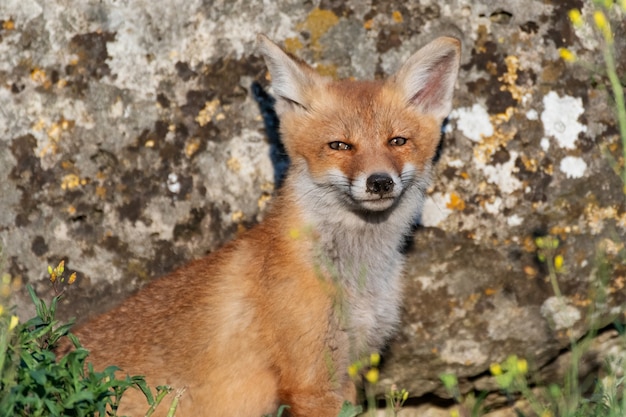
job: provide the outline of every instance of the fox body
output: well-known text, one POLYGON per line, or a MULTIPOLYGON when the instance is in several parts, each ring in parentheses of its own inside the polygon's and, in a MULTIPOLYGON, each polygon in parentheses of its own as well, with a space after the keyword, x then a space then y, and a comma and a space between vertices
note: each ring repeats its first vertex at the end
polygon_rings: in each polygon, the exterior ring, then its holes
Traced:
MULTIPOLYGON (((307 65, 291 57, 261 34, 258 41, 269 68, 281 123, 281 135, 291 162, 284 184, 263 221, 216 252, 155 281, 111 311, 88 322, 75 331, 97 369, 114 363, 125 373, 145 375, 149 384, 185 388, 176 416, 258 416, 275 412, 280 404, 288 405, 290 416, 335 417, 345 400, 355 401, 355 387, 346 370, 352 362, 382 348, 398 324, 403 260, 401 247, 417 215, 429 182, 430 165, 439 140, 441 123, 451 109, 452 92, 459 66, 460 43, 454 38, 438 38, 413 55, 395 75, 384 81, 334 81, 321 76, 307 65)), ((139 392, 129 392, 123 399, 121 413, 143 415, 146 405, 139 392)))

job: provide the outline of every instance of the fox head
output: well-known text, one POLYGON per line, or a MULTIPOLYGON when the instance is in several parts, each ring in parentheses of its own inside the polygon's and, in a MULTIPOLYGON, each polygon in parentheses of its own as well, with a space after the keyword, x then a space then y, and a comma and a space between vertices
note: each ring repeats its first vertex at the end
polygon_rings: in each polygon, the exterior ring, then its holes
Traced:
POLYGON ((451 110, 453 88, 457 76, 460 58, 460 42, 455 38, 441 37, 431 42, 417 52, 390 78, 380 81, 333 80, 318 74, 311 67, 289 55, 263 35, 258 35, 258 42, 269 69, 274 93, 277 97, 277 112, 280 116, 281 136, 292 163, 288 176, 303 193, 316 196, 314 203, 331 209, 346 208, 355 213, 373 214, 391 211, 409 194, 413 195, 413 209, 420 205, 429 182, 430 165, 440 138, 440 126, 451 110))

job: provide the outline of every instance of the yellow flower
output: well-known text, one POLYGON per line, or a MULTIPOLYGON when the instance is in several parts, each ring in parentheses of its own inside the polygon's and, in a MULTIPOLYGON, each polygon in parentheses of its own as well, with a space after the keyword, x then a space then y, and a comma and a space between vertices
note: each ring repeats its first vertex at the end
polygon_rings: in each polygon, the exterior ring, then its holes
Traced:
POLYGON ((496 376, 501 375, 503 371, 501 365, 498 363, 492 363, 489 368, 492 375, 496 376))
POLYGON ((18 324, 19 323, 19 319, 17 316, 13 315, 14 316, 11 316, 9 327, 9 331, 13 330, 18 324))
POLYGON ((570 50, 566 48, 560 48, 559 50, 559 54, 562 59, 567 62, 572 62, 576 61, 577 58, 575 53, 570 50))
POLYGON ((73 272, 70 276, 68 280, 68 285, 70 285, 74 283, 76 279, 76 272, 73 272))
POLYGON ((365 375, 365 379, 372 384, 374 384, 378 382, 379 376, 379 370, 376 368, 370 368, 365 375))
POLYGON ((409 392, 403 389, 402 397, 402 401, 404 402, 408 399, 409 393, 409 392))
POLYGON ((348 367, 348 372, 349 376, 353 378, 358 374, 359 368, 357 364, 355 362, 348 367))
POLYGON ((562 255, 556 255, 554 259, 554 265, 557 272, 558 272, 562 271, 563 267, 564 259, 562 255))
POLYGON ((575 27, 581 27, 583 24, 583 20, 580 11, 577 9, 573 9, 569 11, 568 15, 570 20, 575 27))
POLYGON ((379 365, 380 361, 380 354, 378 353, 372 353, 370 356, 370 365, 374 367, 376 367, 379 365))
POLYGON ((450 416, 453 417, 460 417, 460 414, 458 409, 457 408, 453 408, 455 409, 450 410, 450 416))
POLYGON ((61 260, 56 269, 58 274, 62 274, 64 271, 64 260, 61 260))
POLYGON ((604 13, 600 10, 596 10, 593 15, 593 18, 596 25, 601 32, 606 41, 610 43, 612 42, 612 34, 611 30, 610 25, 604 13))
POLYGON ((520 374, 525 375, 528 371, 528 364, 526 360, 522 358, 523 359, 518 359, 517 364, 517 369, 520 374))

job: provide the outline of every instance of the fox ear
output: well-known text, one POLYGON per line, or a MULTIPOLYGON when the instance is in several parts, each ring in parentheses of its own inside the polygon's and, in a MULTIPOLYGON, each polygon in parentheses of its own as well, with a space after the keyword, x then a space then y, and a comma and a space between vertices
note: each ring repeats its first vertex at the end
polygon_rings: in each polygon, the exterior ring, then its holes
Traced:
POLYGON ((313 87, 324 83, 325 79, 316 73, 313 69, 303 62, 295 59, 286 53, 277 45, 264 35, 260 34, 257 37, 257 41, 260 51, 264 57, 272 79, 271 82, 275 95, 280 99, 277 108, 278 112, 281 113, 288 108, 299 107, 306 109, 309 107, 307 96, 308 91, 313 87))
POLYGON ((450 112, 452 108, 452 98, 454 85, 458 74, 460 59, 461 45, 459 39, 448 37, 440 37, 431 42, 412 55, 390 80, 401 90, 409 104, 417 107, 420 112, 431 115, 442 121, 450 112))

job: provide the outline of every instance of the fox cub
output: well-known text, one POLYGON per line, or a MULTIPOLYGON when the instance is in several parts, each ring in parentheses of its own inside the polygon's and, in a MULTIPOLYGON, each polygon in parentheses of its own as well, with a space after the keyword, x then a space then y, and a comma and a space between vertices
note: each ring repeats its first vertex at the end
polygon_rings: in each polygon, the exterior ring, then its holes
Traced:
MULTIPOLYGON (((215 252, 149 284, 113 310, 79 327, 75 332, 86 348, 96 369, 115 364, 125 373, 145 375, 149 384, 185 387, 176 416, 258 417, 275 412, 280 405, 288 405, 289 416, 336 417, 344 401, 355 401, 355 387, 346 370, 352 362, 382 348, 398 324, 403 260, 400 249, 417 216, 428 184, 431 164, 440 136, 440 125, 451 109, 452 95, 460 59, 460 42, 454 38, 440 37, 419 50, 389 79, 382 81, 337 81, 321 76, 304 63, 293 58, 261 34, 257 42, 269 68, 283 142, 291 161, 287 176, 263 222, 215 252)), ((140 392, 129 392, 121 403, 121 414, 143 415, 146 407, 140 392)))

